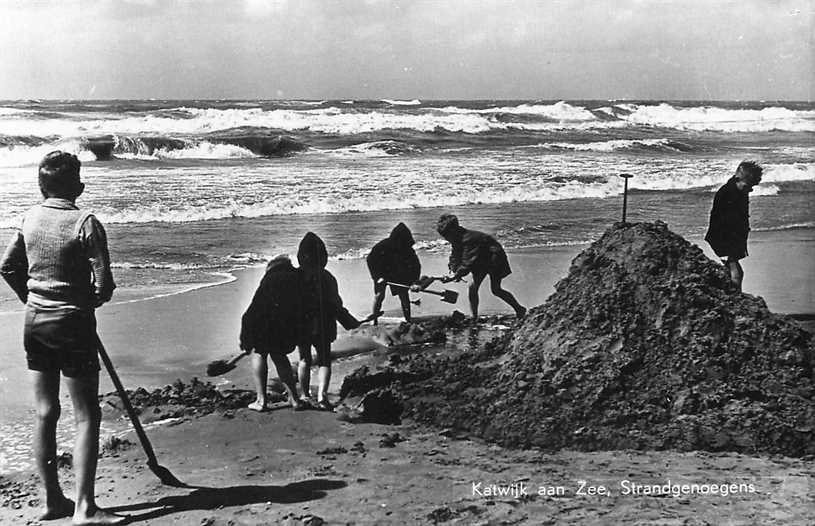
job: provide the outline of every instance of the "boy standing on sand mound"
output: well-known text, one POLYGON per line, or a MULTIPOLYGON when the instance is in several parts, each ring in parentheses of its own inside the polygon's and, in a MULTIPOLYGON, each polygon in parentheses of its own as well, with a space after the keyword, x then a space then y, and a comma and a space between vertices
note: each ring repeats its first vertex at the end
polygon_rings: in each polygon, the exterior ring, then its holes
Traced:
POLYGON ((705 237, 717 256, 721 258, 729 273, 731 280, 740 293, 742 289, 743 271, 739 261, 747 256, 747 240, 749 232, 749 193, 760 183, 764 168, 752 161, 743 161, 739 165, 734 176, 716 192, 711 210, 709 228, 705 237))
POLYGON ((486 275, 490 276, 491 293, 513 307, 518 319, 526 315, 526 308, 519 304, 513 295, 501 287, 501 280, 511 273, 507 257, 500 243, 493 237, 478 231, 465 229, 459 225, 458 218, 452 214, 444 214, 438 219, 437 230, 452 246, 449 262, 449 269, 452 275, 441 280, 446 282, 458 280, 472 272, 472 282, 469 287, 469 299, 473 322, 477 322, 478 316, 479 296, 478 291, 486 275))
POLYGON ((25 213, 21 230, 15 234, 0 263, 0 273, 26 305, 24 328, 24 346, 35 393, 37 415, 34 440, 36 464, 46 492, 46 505, 40 520, 48 520, 71 516, 74 525, 105 525, 122 523, 128 519, 99 508, 95 502, 95 482, 101 414, 98 401, 99 365, 97 346, 95 308, 110 300, 114 287, 105 231, 94 216, 77 208, 74 201, 83 193, 84 185, 80 180, 80 161, 72 154, 57 151, 47 154, 39 166, 39 186, 45 201, 25 213), (76 502, 65 497, 59 484, 56 460, 56 428, 60 413, 60 371, 64 377, 73 402, 76 431, 74 458, 76 486, 76 502))

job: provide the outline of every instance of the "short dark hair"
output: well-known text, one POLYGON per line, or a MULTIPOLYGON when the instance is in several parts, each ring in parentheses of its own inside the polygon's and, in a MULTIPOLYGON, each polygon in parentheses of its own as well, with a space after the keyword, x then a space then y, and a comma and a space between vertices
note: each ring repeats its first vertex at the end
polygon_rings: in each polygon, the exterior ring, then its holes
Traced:
POLYGON ((437 232, 443 236, 448 235, 459 228, 459 224, 457 216, 453 214, 449 213, 445 213, 440 216, 437 223, 437 232))
POLYGON ((754 185, 758 184, 761 180, 763 172, 763 167, 756 162, 751 160, 743 161, 738 165, 736 172, 736 178, 754 185))
POLYGON ((76 197, 75 193, 80 183, 80 171, 81 163, 75 155, 61 151, 54 151, 47 154, 39 164, 38 175, 39 186, 44 197, 60 197, 71 198, 76 197))

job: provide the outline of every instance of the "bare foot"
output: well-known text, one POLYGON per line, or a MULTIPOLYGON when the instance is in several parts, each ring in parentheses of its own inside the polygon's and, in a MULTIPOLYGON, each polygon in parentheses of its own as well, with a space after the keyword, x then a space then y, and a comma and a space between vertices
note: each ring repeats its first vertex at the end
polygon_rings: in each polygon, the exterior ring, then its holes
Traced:
POLYGON ((83 514, 74 514, 72 521, 72 524, 76 526, 102 526, 122 524, 128 521, 129 517, 115 514, 99 508, 95 508, 94 512, 83 514))
POLYGON ((247 406, 247 408, 251 410, 260 412, 264 412, 267 410, 267 406, 265 404, 258 401, 255 401, 247 406))
POLYGON ((63 496, 54 503, 47 503, 43 513, 40 515, 39 520, 53 520, 73 516, 75 507, 74 501, 63 496))

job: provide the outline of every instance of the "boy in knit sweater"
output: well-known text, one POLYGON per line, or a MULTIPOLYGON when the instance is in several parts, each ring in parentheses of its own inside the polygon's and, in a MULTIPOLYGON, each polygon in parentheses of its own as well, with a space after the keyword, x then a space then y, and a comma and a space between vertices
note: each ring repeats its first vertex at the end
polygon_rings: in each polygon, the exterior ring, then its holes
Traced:
POLYGON ((110 300, 114 287, 105 231, 94 216, 77 208, 74 201, 83 193, 84 185, 80 180, 80 161, 72 154, 56 151, 46 155, 39 166, 39 186, 45 200, 25 213, 21 229, 13 237, 0 262, 0 273, 25 304, 24 345, 36 400, 36 419, 34 446, 37 467, 45 489, 46 497, 42 520, 71 516, 75 525, 121 523, 127 518, 100 509, 95 502, 95 481, 101 413, 98 402, 99 365, 97 347, 95 308, 110 300), (73 403, 76 432, 74 459, 76 494, 75 502, 65 497, 59 484, 56 460, 56 428, 60 413, 60 371, 64 377, 73 403))

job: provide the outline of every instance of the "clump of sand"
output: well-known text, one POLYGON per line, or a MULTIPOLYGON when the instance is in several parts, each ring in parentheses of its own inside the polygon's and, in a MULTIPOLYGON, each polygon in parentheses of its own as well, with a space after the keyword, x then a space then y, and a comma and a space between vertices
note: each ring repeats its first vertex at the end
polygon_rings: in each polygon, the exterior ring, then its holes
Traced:
MULTIPOLYGON (((220 389, 209 382, 203 382, 194 377, 188 384, 179 379, 171 385, 149 391, 141 387, 126 392, 131 403, 137 412, 141 414, 141 420, 145 422, 196 415, 200 416, 219 411, 231 411, 242 408, 255 399, 254 391, 242 389, 220 389)), ((126 413, 117 392, 111 392, 99 396, 100 405, 106 418, 118 418, 126 413)), ((285 397, 276 393, 268 394, 273 402, 285 399, 285 397)))
POLYGON ((815 356, 811 336, 792 320, 770 312, 762 299, 735 291, 721 266, 705 257, 701 249, 671 232, 663 222, 651 224, 616 224, 574 260, 568 274, 544 304, 534 309, 513 333, 475 353, 441 359, 417 358, 396 366, 411 374, 393 375, 400 380, 387 387, 403 400, 404 413, 418 420, 461 430, 512 447, 570 448, 588 450, 629 448, 761 452, 798 456, 815 454, 815 356))

